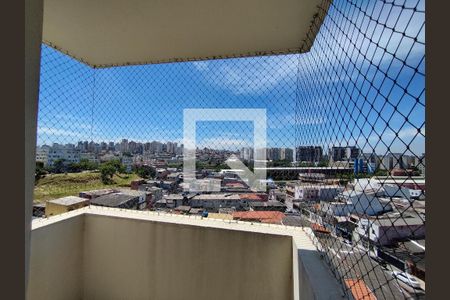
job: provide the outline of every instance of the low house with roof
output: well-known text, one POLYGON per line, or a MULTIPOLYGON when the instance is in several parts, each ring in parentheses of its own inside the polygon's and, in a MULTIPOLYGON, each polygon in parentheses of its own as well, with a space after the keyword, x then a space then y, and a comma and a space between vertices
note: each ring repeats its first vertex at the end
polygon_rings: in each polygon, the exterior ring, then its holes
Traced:
POLYGON ((375 295, 369 288, 366 284, 363 279, 345 279, 344 281, 346 286, 350 291, 352 295, 352 299, 359 300, 375 300, 377 299, 375 295))
POLYGON ((282 225, 291 226, 301 227, 305 226, 305 222, 303 218, 300 216, 288 215, 283 218, 281 223, 282 225))
POLYGON ((361 240, 370 241, 371 244, 383 246, 387 245, 391 245, 399 241, 402 241, 406 239, 419 239, 425 237, 425 221, 418 217, 402 217, 401 216, 394 218, 378 218, 374 219, 368 218, 369 219, 363 218, 359 219, 358 225, 355 229, 353 238, 356 243, 361 240))
POLYGON ((131 180, 130 187, 133 190, 138 190, 140 185, 147 183, 145 179, 137 179, 132 181, 131 180))
POLYGON ((249 202, 264 202, 268 201, 269 197, 268 194, 264 193, 242 193, 239 195, 241 200, 249 202))
POLYGON ((258 211, 276 211, 285 212, 287 207, 286 206, 286 205, 278 201, 274 201, 270 200, 272 201, 252 201, 248 202, 249 207, 251 210, 258 211))
POLYGON ((170 173, 166 176, 166 180, 169 181, 174 181, 178 183, 181 182, 182 174, 184 173, 180 172, 172 172, 174 173, 170 173))
POLYGON ((143 191, 128 189, 122 188, 124 189, 118 189, 118 192, 129 195, 139 197, 138 204, 138 209, 142 210, 150 207, 150 206, 152 199, 152 193, 149 191, 143 191))
POLYGON ((171 201, 170 204, 168 200, 163 198, 157 201, 153 204, 153 208, 157 210, 162 209, 173 208, 176 206, 171 201))
POLYGON ((229 220, 233 220, 233 218, 232 214, 226 213, 208 213, 208 214, 207 218, 212 219, 229 220))
POLYGON ((91 205, 118 208, 134 209, 138 209, 140 201, 140 195, 132 195, 120 192, 101 196, 91 200, 91 205))
POLYGON ((162 199, 163 195, 163 191, 161 188, 153 186, 141 186, 143 185, 139 186, 138 191, 144 191, 150 193, 151 196, 150 199, 149 207, 151 207, 158 201, 162 199))
POLYGON ((286 185, 286 194, 291 197, 295 200, 300 201, 310 201, 331 200, 345 189, 341 186, 337 185, 317 184, 313 183, 295 182, 288 182, 286 185))
POLYGON ((45 208, 45 214, 47 217, 60 214, 87 206, 88 206, 91 200, 74 196, 69 196, 47 201, 45 208))
POLYGON ((426 257, 425 250, 425 239, 416 240, 412 239, 397 243, 393 246, 389 247, 380 247, 377 252, 378 256, 387 262, 401 270, 413 275, 421 279, 421 280, 425 280, 426 267, 425 258, 426 257))
MULTIPOLYGON (((162 201, 161 200, 157 202, 159 204, 166 203, 166 208, 173 208, 184 205, 187 205, 188 203, 185 195, 175 194, 171 194, 167 195, 164 195, 162 201)), ((157 207, 162 208, 164 207, 160 205, 157 207)))
POLYGON ((178 182, 174 181, 160 180, 147 180, 147 183, 143 186, 149 187, 153 186, 158 187, 164 190, 173 191, 178 187, 178 182))
POLYGON ((188 190, 194 192, 216 192, 221 190, 221 179, 207 178, 203 178, 205 179, 197 179, 193 181, 189 182, 184 182, 180 183, 180 187, 184 190, 188 190))
POLYGON ((101 196, 109 194, 115 193, 118 191, 115 189, 99 189, 97 190, 83 191, 79 193, 79 197, 87 199, 92 199, 101 196))
POLYGON ((249 208, 249 202, 267 202, 268 198, 268 195, 263 193, 213 193, 211 194, 196 194, 188 200, 191 207, 198 208, 202 208, 206 209, 210 211, 218 211, 224 208, 233 208, 236 210, 245 210, 249 208))
POLYGON ((190 206, 186 206, 182 205, 177 207, 173 210, 177 213, 182 214, 189 214, 189 213, 191 209, 191 207, 190 206))
POLYGON ((167 169, 163 168, 156 168, 156 178, 161 179, 165 179, 170 173, 167 169))
POLYGON ((269 223, 276 224, 281 224, 282 220, 285 218, 285 214, 281 212, 277 211, 247 211, 243 212, 234 212, 232 215, 234 220, 246 221, 253 222, 269 223))
POLYGON ((209 211, 218 211, 220 208, 227 207, 227 208, 234 207, 237 209, 242 209, 243 207, 247 207, 247 202, 241 199, 239 194, 223 193, 215 193, 213 194, 203 194, 197 195, 189 200, 191 207, 198 208, 203 208, 209 211))
POLYGON ((352 214, 366 214, 370 216, 378 215, 387 212, 392 211, 392 207, 389 201, 382 201, 382 199, 374 194, 370 193, 366 193, 362 191, 351 190, 349 191, 344 191, 335 198, 334 201, 321 201, 320 205, 323 212, 334 216, 346 216, 352 214))
POLYGON ((182 194, 175 194, 163 195, 161 199, 155 202, 153 206, 158 209, 172 209, 181 206, 192 206, 189 201, 197 195, 196 193, 184 193, 182 194))

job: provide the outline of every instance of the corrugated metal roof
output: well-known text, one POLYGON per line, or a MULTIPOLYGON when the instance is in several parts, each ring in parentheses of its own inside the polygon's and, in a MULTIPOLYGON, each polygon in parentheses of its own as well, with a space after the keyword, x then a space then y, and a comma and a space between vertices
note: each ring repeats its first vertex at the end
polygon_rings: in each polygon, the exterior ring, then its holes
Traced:
POLYGON ((372 221, 376 224, 380 226, 410 226, 421 225, 425 224, 425 221, 420 218, 416 217, 410 218, 397 217, 399 218, 382 218, 372 221))
POLYGON ((136 196, 120 193, 114 193, 116 194, 111 194, 105 195, 95 198, 91 200, 91 204, 95 205, 99 205, 112 207, 116 207, 124 204, 135 199, 139 198, 136 196))

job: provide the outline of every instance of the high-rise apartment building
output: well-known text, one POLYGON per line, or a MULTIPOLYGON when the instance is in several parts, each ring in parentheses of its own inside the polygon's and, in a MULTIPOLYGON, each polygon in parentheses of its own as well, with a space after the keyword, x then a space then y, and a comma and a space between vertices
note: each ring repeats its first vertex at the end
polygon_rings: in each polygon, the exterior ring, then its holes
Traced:
POLYGON ((280 160, 286 160, 290 162, 294 161, 293 160, 293 149, 289 148, 280 148, 280 160))
POLYGON ((45 145, 44 146, 36 148, 36 161, 38 162, 42 162, 46 167, 48 164, 48 158, 50 147, 45 145))
POLYGON ((299 146, 297 147, 296 148, 296 161, 301 162, 318 162, 321 160, 323 155, 323 151, 321 146, 299 146))
POLYGON ((137 151, 137 143, 133 141, 130 141, 128 144, 128 151, 132 153, 136 153, 137 151))
POLYGON ((78 163, 80 160, 80 154, 78 150, 74 148, 65 147, 65 146, 58 145, 58 146, 50 148, 48 154, 48 160, 47 165, 52 166, 56 160, 64 160, 66 164, 67 163, 78 163))
POLYGON ((175 145, 177 145, 172 142, 167 142, 166 145, 166 152, 169 153, 175 153, 175 145))
POLYGON ((129 151, 128 146, 128 140, 126 139, 122 139, 122 142, 121 140, 119 151, 124 152, 125 152, 129 151))
POLYGON ((358 147, 354 146, 333 146, 330 151, 330 158, 334 161, 351 161, 358 158, 361 154, 361 150, 358 147))
POLYGON ((268 151, 268 159, 273 160, 279 160, 281 159, 280 156, 281 153, 280 152, 281 149, 279 148, 269 148, 268 151))
POLYGON ((405 169, 409 168, 414 164, 412 158, 413 160, 413 157, 399 153, 389 153, 381 158, 380 169, 384 170, 401 169, 405 169))
POLYGON ((249 161, 253 159, 253 148, 249 147, 242 147, 240 151, 240 157, 242 160, 246 160, 249 161))
POLYGON ((163 152, 163 144, 157 141, 152 141, 151 143, 150 152, 155 153, 159 153, 163 152))

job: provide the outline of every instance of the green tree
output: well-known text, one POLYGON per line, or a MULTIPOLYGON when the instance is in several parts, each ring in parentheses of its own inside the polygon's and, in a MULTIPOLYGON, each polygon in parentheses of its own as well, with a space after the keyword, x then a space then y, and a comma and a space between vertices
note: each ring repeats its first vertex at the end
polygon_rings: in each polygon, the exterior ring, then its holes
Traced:
POLYGON ((182 163, 169 163, 166 165, 170 168, 180 168, 182 167, 182 163))
POLYGON ((126 167, 121 164, 120 160, 113 160, 100 164, 101 179, 104 184, 109 184, 113 182, 113 176, 115 175, 120 176, 116 173, 125 173, 125 168, 126 167))
POLYGON ((116 169, 113 165, 109 164, 104 164, 100 166, 101 178, 102 183, 107 184, 108 184, 112 183, 112 179, 115 173, 116 173, 116 169))
POLYGON ((288 167, 292 164, 287 160, 275 160, 273 161, 268 163, 268 166, 271 167, 288 167))
POLYGON ((58 159, 54 161, 51 170, 54 173, 62 173, 66 172, 67 167, 66 169, 65 159, 58 159))
POLYGON ((126 170, 125 166, 121 163, 119 159, 115 159, 104 163, 105 165, 109 165, 115 168, 116 172, 121 173, 125 173, 126 171, 126 170))
POLYGON ((388 175, 388 171, 386 170, 377 169, 374 174, 374 176, 386 176, 388 175))
POLYGON ((142 165, 144 166, 139 166, 135 167, 135 173, 142 178, 148 179, 153 178, 156 176, 156 172, 155 168, 152 167, 147 165, 142 165))
POLYGON ((92 162, 87 159, 81 159, 78 165, 81 170, 94 170, 98 168, 98 163, 92 162))
POLYGON ((94 170, 98 169, 98 164, 90 161, 87 159, 81 159, 80 162, 76 163, 72 163, 67 166, 67 171, 70 172, 80 172, 86 170, 94 170))
POLYGON ((322 160, 318 163, 318 167, 328 167, 328 161, 326 160, 322 160))
POLYGON ((45 170, 43 162, 36 162, 35 177, 35 183, 36 183, 43 177, 47 174, 47 171, 45 170))
POLYGON ((70 163, 67 167, 66 171, 73 173, 81 172, 82 170, 79 164, 77 163, 70 163))
POLYGON ((123 156, 132 157, 132 156, 131 152, 126 151, 122 153, 123 156))
POLYGON ((223 169, 230 169, 230 168, 227 164, 223 163, 222 163, 215 165, 214 168, 215 171, 219 171, 223 169))

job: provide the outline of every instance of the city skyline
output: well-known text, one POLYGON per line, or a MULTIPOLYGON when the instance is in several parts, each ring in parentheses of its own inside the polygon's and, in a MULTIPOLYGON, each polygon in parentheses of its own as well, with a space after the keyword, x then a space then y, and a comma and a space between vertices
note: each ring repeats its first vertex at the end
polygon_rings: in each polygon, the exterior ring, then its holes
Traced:
MULTIPOLYGON (((130 152, 133 154, 141 154, 137 152, 127 149, 123 150, 123 143, 126 142, 128 148, 131 142, 132 143, 139 147, 143 147, 141 153, 150 152, 154 149, 155 143, 164 146, 157 151, 153 151, 153 153, 176 153, 177 149, 181 149, 181 153, 182 155, 183 144, 173 141, 154 141, 141 142, 127 139, 123 139, 117 142, 111 141, 100 141, 98 142, 85 140, 74 143, 69 143, 63 144, 57 143, 38 145, 37 148, 49 147, 74 148, 80 150, 80 144, 82 149, 81 150, 87 153, 92 152, 90 148, 92 144, 97 148, 98 152, 105 151, 126 152, 130 152), (175 148, 171 151, 167 151, 167 145, 171 145, 175 148), (153 147, 150 151, 145 149, 148 147, 153 147)), ((296 159, 301 148, 314 148, 314 152, 318 150, 320 154, 312 154, 313 157, 345 156, 345 149, 350 149, 352 154, 347 154, 347 156, 352 158, 367 155, 388 156, 412 156, 421 157, 425 155, 425 152, 416 154, 411 154, 395 152, 390 152, 386 154, 373 152, 365 152, 354 145, 340 146, 342 145, 334 145, 328 148, 318 145, 301 145, 293 147, 264 147, 260 149, 275 149, 287 149, 292 150, 293 161, 303 161, 296 159), (334 151, 343 152, 339 154, 333 154, 334 151), (355 155, 351 149, 358 150, 355 155)), ((197 146, 196 150, 201 150, 208 149, 214 151, 219 151, 240 152, 251 150, 245 155, 253 156, 253 151, 255 151, 253 147, 242 147, 236 150, 228 149, 220 149, 209 147, 201 147, 197 146)), ((311 161, 318 161, 321 159, 311 159, 311 161)))

